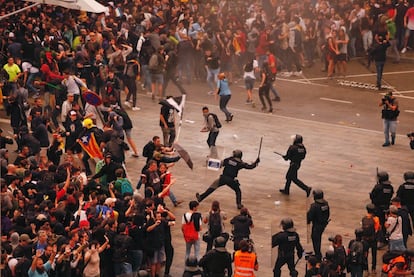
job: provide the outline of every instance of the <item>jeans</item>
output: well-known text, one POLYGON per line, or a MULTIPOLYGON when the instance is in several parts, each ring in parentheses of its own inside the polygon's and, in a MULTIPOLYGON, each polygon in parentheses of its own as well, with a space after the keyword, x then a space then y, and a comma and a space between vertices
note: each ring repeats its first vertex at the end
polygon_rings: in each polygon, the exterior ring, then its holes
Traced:
POLYGON ((390 143, 389 133, 390 134, 391 132, 391 137, 395 139, 396 134, 396 130, 397 122, 398 121, 394 120, 383 119, 384 133, 385 139, 385 143, 390 143))
POLYGON ((119 275, 132 273, 132 267, 130 263, 126 262, 121 262, 123 263, 114 263, 114 270, 115 276, 119 276, 119 275))
POLYGON ((142 263, 143 257, 143 251, 141 250, 130 250, 129 255, 130 255, 130 259, 132 270, 132 272, 138 272, 140 269, 142 263))
POLYGON ((231 95, 221 95, 220 97, 220 101, 219 103, 220 109, 226 116, 226 120, 228 121, 232 120, 231 119, 232 114, 227 110, 227 105, 230 99, 231 99, 231 95))
POLYGON ((350 57, 356 57, 356 43, 357 37, 352 36, 350 37, 349 46, 349 53, 350 57))
POLYGON ((201 257, 200 256, 200 239, 197 240, 192 242, 186 242, 186 249, 185 260, 187 260, 190 256, 191 251, 191 247, 194 246, 194 254, 198 261, 199 261, 201 257))
POLYGON ((385 61, 375 61, 376 68, 377 80, 377 87, 381 87, 381 83, 385 61))
POLYGON ((176 135, 175 128, 173 127, 171 128, 162 128, 163 137, 164 145, 169 147, 170 146, 172 145, 175 139, 176 135))
POLYGON ((40 75, 39 71, 38 73, 29 73, 28 76, 26 83, 26 86, 28 90, 34 92, 38 92, 38 90, 33 86, 33 82, 35 78, 39 75, 40 75))
POLYGON ((390 239, 389 242, 389 250, 392 251, 397 250, 402 251, 406 250, 405 245, 404 247, 403 239, 393 240, 390 239))
POLYGON ((209 132, 208 139, 207 138, 207 143, 209 147, 215 146, 216 140, 219 133, 220 132, 209 132))
POLYGON ((220 68, 214 69, 207 68, 207 76, 206 81, 207 79, 207 84, 209 85, 210 89, 214 91, 216 88, 218 80, 218 73, 220 72, 220 68))
POLYGON ((395 61, 398 62, 400 61, 400 53, 398 49, 398 41, 395 39, 393 39, 389 41, 391 46, 390 47, 394 53, 395 55, 395 61))
POLYGON ((151 90, 151 78, 148 65, 142 65, 141 67, 144 79, 143 82, 145 88, 149 90, 151 90))
POLYGON ((270 89, 273 94, 275 98, 280 98, 280 97, 276 89, 273 84, 274 83, 271 83, 270 88, 270 89))

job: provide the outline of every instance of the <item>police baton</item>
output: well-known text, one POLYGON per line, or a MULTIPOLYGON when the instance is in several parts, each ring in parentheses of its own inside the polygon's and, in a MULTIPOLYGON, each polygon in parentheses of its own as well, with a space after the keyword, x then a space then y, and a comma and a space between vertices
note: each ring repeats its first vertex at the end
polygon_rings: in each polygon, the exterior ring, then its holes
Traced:
POLYGON ((263 137, 261 137, 259 147, 258 154, 258 158, 260 158, 260 156, 262 145, 263 137))
POLYGON ((276 151, 273 151, 273 153, 278 155, 282 157, 284 156, 284 155, 276 151))

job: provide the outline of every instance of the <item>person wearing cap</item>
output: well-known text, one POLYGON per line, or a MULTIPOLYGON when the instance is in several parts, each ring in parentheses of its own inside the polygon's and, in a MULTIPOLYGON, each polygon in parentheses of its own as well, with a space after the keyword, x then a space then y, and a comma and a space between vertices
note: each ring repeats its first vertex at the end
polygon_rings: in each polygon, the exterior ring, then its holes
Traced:
POLYGON ((397 206, 398 211, 397 215, 398 214, 402 219, 402 232, 404 245, 407 249, 407 244, 408 236, 411 236, 413 232, 412 231, 412 230, 409 213, 407 207, 401 205, 401 201, 399 197, 394 197, 391 201, 391 205, 397 206))
POLYGON ((403 224, 402 217, 398 215, 398 209, 395 205, 391 205, 389 208, 389 213, 387 217, 386 221, 384 224, 389 240, 389 251, 398 250, 403 251, 407 249, 404 245, 402 229, 403 231, 403 224))
POLYGON ((295 268, 294 259, 294 253, 296 248, 298 258, 301 259, 303 255, 304 250, 301 244, 299 235, 296 231, 293 220, 290 218, 285 218, 281 220, 280 225, 283 231, 281 231, 273 235, 271 239, 272 248, 278 246, 278 256, 275 263, 273 271, 275 277, 281 277, 281 267, 285 264, 287 264, 290 272, 290 276, 297 277, 298 273, 295 268))
POLYGON ((108 185, 111 182, 116 180, 117 178, 115 174, 115 171, 120 168, 122 168, 122 166, 112 160, 112 156, 111 153, 107 152, 106 154, 105 152, 104 160, 105 164, 104 165, 99 172, 92 176, 90 179, 96 179, 101 177, 106 174, 106 180, 108 185))
POLYGON ((0 149, 2 149, 6 148, 6 144, 8 144, 12 145, 13 143, 13 139, 11 137, 7 136, 3 136, 2 133, 3 135, 3 131, 0 127, 0 149))
POLYGON ((220 236, 214 239, 214 249, 208 251, 200 260, 198 264, 203 268, 203 272, 208 276, 217 277, 232 276, 232 259, 231 254, 227 251, 226 246, 227 240, 224 236, 220 236))
POLYGON ((390 91, 380 101, 379 105, 382 109, 381 115, 383 120, 383 124, 385 140, 383 147, 387 147, 395 144, 396 133, 397 123, 398 116, 400 112, 399 109, 399 103, 395 96, 394 97, 392 91, 390 91), (390 133, 391 135, 391 142, 390 139, 390 133))
POLYGON ((77 112, 73 110, 70 110, 68 118, 65 122, 64 124, 65 132, 61 134, 62 136, 66 137, 65 146, 65 151, 67 152, 69 151, 75 154, 80 154, 82 151, 80 144, 76 142, 77 139, 82 131, 82 124, 81 120, 77 117, 77 112))

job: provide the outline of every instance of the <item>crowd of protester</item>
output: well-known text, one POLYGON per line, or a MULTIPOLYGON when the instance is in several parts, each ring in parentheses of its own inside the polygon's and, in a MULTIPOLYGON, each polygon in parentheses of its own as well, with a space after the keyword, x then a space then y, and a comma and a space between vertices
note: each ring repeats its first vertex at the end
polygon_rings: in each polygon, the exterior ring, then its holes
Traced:
MULTIPOLYGON (((116 1, 102 3, 109 8, 107 13, 97 14, 69 10, 56 6, 42 5, 25 10, 0 21, 0 59, 2 67, 0 78, 1 101, 10 119, 12 137, 5 136, 0 131, 2 264, 4 277, 10 269, 12 276, 23 276, 31 269, 33 276, 42 276, 45 271, 51 276, 110 276, 147 269, 155 276, 163 263, 165 276, 169 276, 173 255, 170 228, 176 218, 162 199, 168 195, 175 206, 180 204, 169 189, 174 182, 168 171, 169 163, 161 163, 170 153, 158 143, 154 145, 140 183, 145 185, 145 195, 140 197, 133 194, 134 188, 126 174, 125 151, 131 148, 133 157, 138 157, 138 151, 131 137, 132 123, 126 110, 138 111, 137 82, 153 97, 164 97, 169 79, 185 94, 184 85, 204 81, 214 90, 219 72, 224 72, 230 84, 239 76, 245 74, 247 65, 255 59, 254 68, 271 68, 274 75, 277 69, 286 71, 286 76, 300 75, 304 66, 311 67, 319 57, 330 78, 335 74, 346 75, 346 64, 350 58, 368 55, 381 35, 395 40, 394 51, 404 53, 412 46, 413 3, 403 1, 290 1, 245 1, 153 0, 116 1), (98 146, 105 150, 94 176, 88 160, 93 155, 81 148, 77 140, 93 133, 98 146), (97 107, 85 102, 81 95, 91 89, 101 96, 103 104, 97 107), (9 160, 11 149, 15 140, 17 157, 14 161, 9 160), (101 130, 95 125, 102 114, 104 126, 101 130), (121 90, 128 93, 125 104, 121 102, 121 90), (269 62, 269 55, 277 56, 277 66, 274 58, 269 62)), ((29 5, 27 1, 1 1, 0 12, 2 16, 29 5)), ((247 102, 252 103, 253 71, 249 89, 247 102)))

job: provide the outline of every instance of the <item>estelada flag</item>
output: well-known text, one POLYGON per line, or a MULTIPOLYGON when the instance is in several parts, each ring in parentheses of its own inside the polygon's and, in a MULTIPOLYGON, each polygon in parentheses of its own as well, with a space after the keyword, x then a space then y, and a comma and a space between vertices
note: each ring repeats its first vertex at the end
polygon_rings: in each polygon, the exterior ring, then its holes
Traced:
POLYGON ((96 140, 93 132, 86 134, 79 139, 78 142, 82 148, 86 151, 91 158, 96 158, 103 159, 103 155, 99 146, 96 140))

